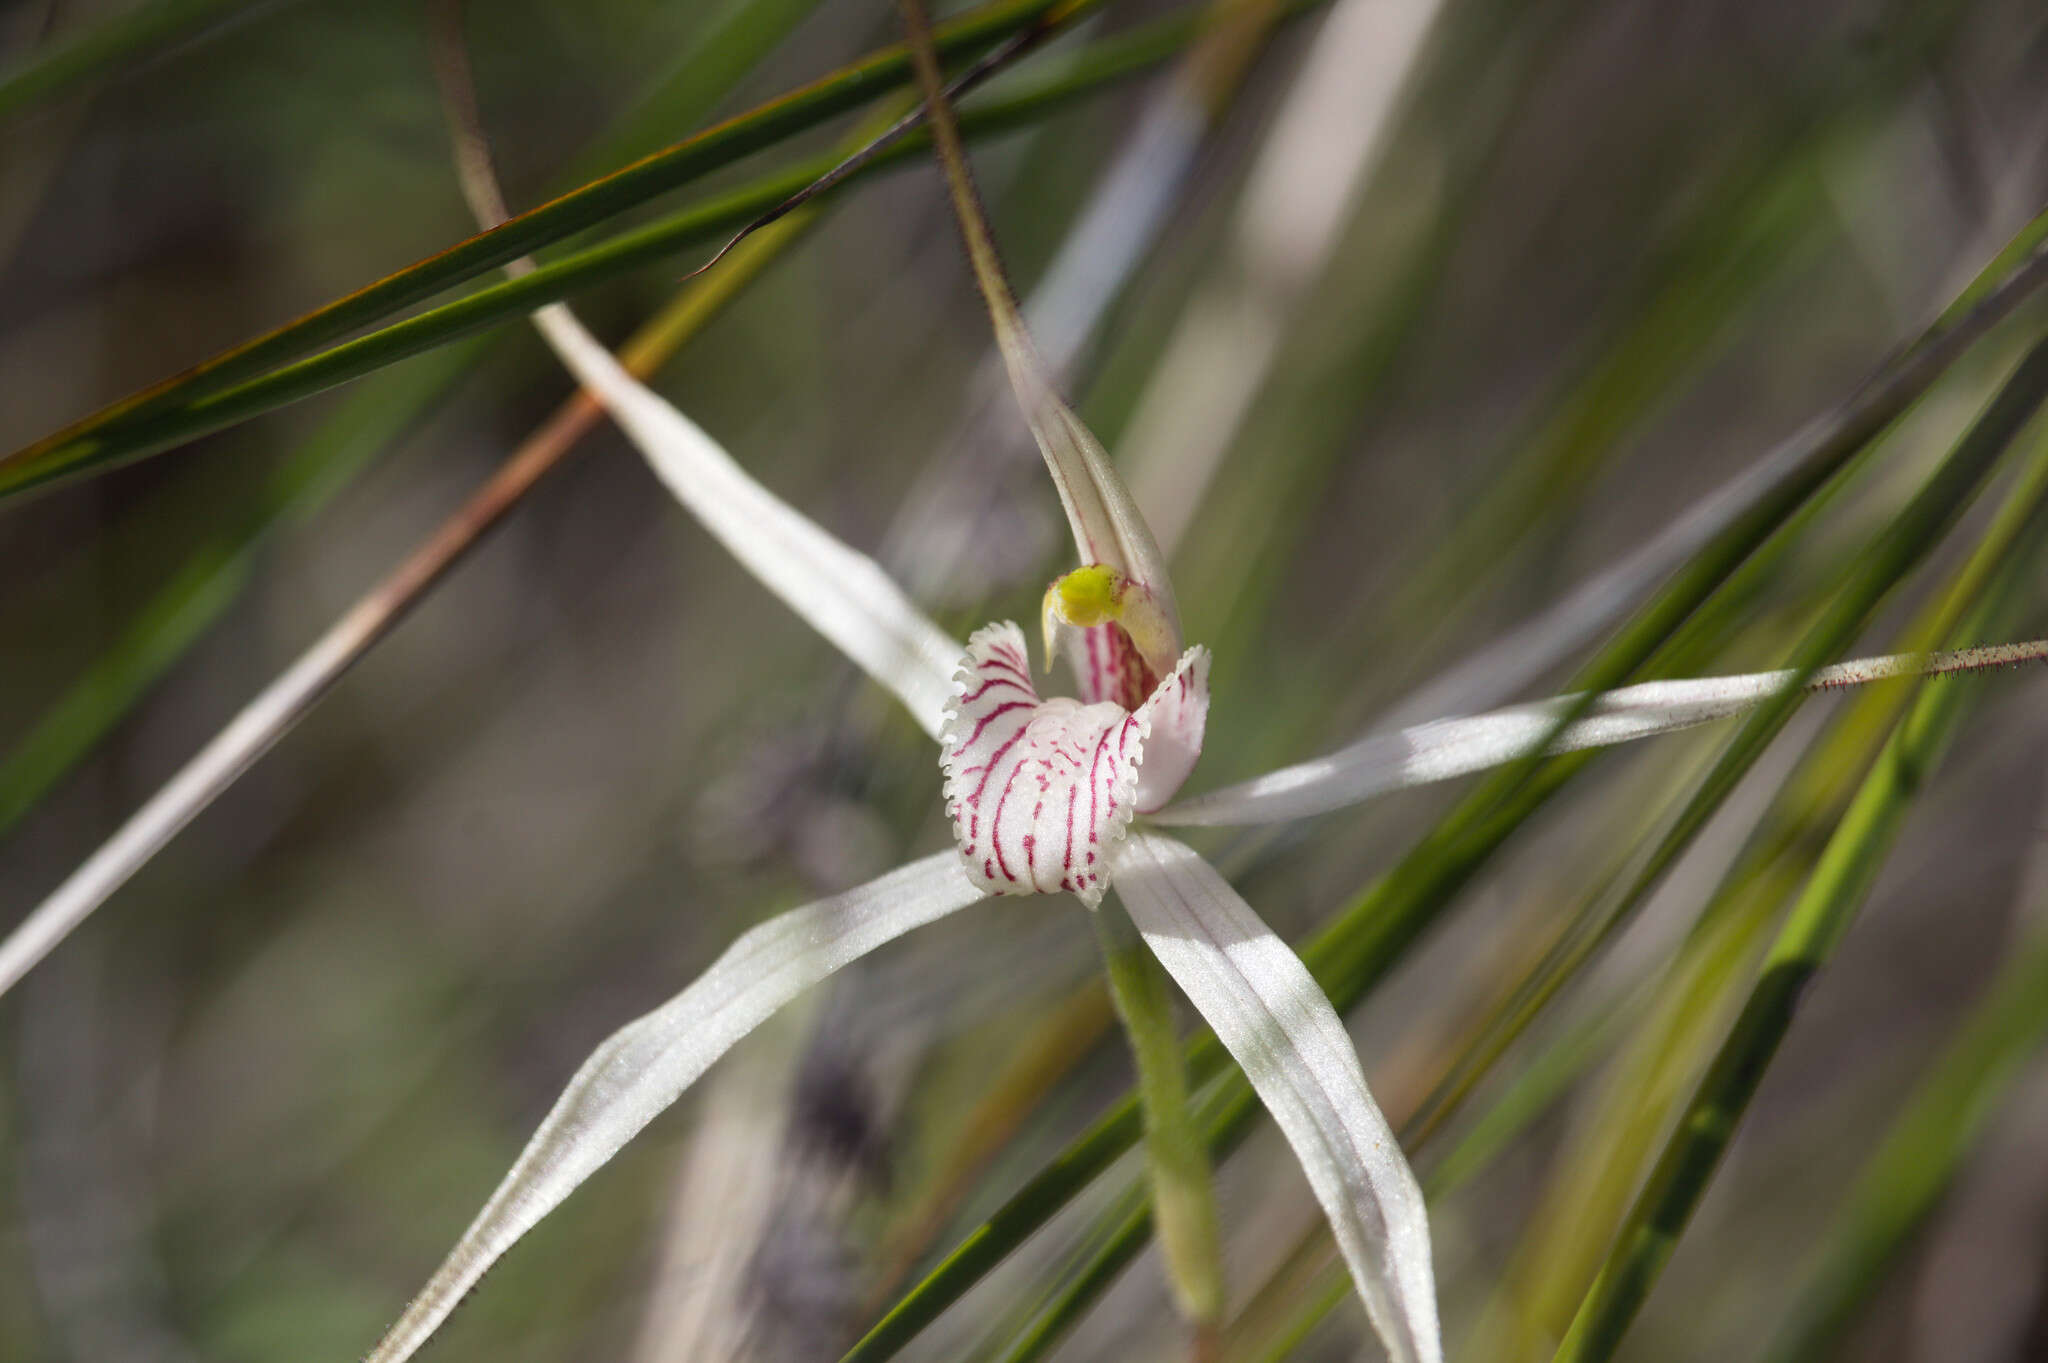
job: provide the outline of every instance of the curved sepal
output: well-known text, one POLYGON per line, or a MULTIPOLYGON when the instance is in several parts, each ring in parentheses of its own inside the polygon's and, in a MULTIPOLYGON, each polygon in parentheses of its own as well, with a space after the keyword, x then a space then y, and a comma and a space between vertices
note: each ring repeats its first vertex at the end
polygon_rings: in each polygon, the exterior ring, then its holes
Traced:
POLYGON ((1544 752, 1553 755, 1613 745, 1673 732, 1738 715, 1794 686, 1816 693, 1902 678, 1962 674, 2048 660, 2048 639, 1944 652, 1876 656, 1821 667, 1803 678, 1796 670, 1648 682, 1601 693, 1590 700, 1570 695, 1369 735, 1334 753, 1207 793, 1158 812, 1157 822, 1171 826, 1232 826, 1284 821, 1336 810, 1388 792, 1470 774, 1544 752))
POLYGON ((1429 1228, 1423 1194, 1392 1130, 1369 1092, 1354 1048, 1332 1006, 1301 962, 1218 873, 1189 848, 1168 838, 1142 833, 1129 837, 1115 852, 1119 896, 1155 955, 1241 1066, 1297 1156, 1328 1221, 1372 1324, 1394 1363, 1442 1363, 1429 1228))
POLYGON ((1167 645, 1155 652, 1141 639, 1156 673, 1169 667, 1181 637, 1178 611, 1163 554, 1136 503, 1097 438, 1061 398, 1049 370, 1031 339, 1008 282, 974 186, 921 4, 903 5, 914 64, 925 98, 930 130, 977 283, 989 310, 998 348, 1024 416, 1045 459, 1085 565, 1105 565, 1146 589, 1159 615, 1167 645))
POLYGON ((867 674, 899 697, 925 731, 937 737, 951 675, 960 656, 958 647, 869 557, 853 550, 756 482, 703 430, 624 369, 561 304, 536 311, 533 322, 557 355, 639 448, 661 481, 756 578, 867 674))
POLYGON ((430 1337, 493 1263, 668 1106, 730 1047, 804 990, 866 953, 913 929, 979 901, 983 895, 960 876, 949 855, 941 853, 909 864, 855 889, 782 914, 742 934, 697 981, 659 1008, 620 1029, 598 1047, 572 1079, 511 1170, 427 1285, 364 1362, 403 1363, 430 1337))

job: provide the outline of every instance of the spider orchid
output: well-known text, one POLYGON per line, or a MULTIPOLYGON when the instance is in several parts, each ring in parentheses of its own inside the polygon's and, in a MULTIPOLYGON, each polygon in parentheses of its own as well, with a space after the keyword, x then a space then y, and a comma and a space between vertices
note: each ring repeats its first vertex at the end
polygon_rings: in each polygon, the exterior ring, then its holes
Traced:
MULTIPOLYGON (((1208 708, 1206 649, 1180 650, 1170 590, 1155 560, 1136 554, 1120 568, 1097 562, 1062 577, 1046 595, 1047 630, 1077 667, 1081 698, 1040 697, 1021 629, 1007 621, 978 631, 963 651, 877 567, 754 482, 708 434, 625 371, 563 306, 536 313, 535 323, 579 381, 601 401, 678 499, 768 587, 887 690, 938 740, 957 845, 752 928, 673 1000, 619 1029, 584 1063, 489 1201, 368 1362, 407 1359, 501 1255, 687 1089, 731 1046, 806 989, 898 936, 996 896, 1070 892, 1092 906, 1113 886, 1154 954, 1241 1065, 1300 1159, 1374 1324, 1394 1360, 1441 1358, 1427 1224, 1420 1190, 1368 1088, 1343 1025, 1298 958, 1210 865, 1154 826, 1248 824, 1296 818, 1527 757, 1625 742, 1730 717, 1796 684, 1813 690, 2048 659, 2048 642, 1857 660, 1800 677, 1790 672, 1646 683, 1585 698, 1565 697, 1376 734, 1324 758, 1171 805, 1199 756, 1208 708)), ((1076 491, 1123 521, 1129 546, 1144 526, 1105 460, 1076 491)), ((1058 402, 1042 389, 1041 414, 1058 402)))
POLYGON ((1099 557, 1051 586, 1043 610, 1047 639, 1075 663, 1081 696, 1040 698, 1021 629, 1008 621, 979 630, 962 650, 875 566, 765 491, 680 412, 632 378, 563 306, 536 313, 536 323, 572 373, 603 403, 677 497, 771 589, 896 697, 938 742, 956 848, 911 863, 853 890, 786 913, 744 934, 688 990, 611 1036, 584 1065, 451 1255, 369 1359, 389 1363, 411 1355, 497 1257, 683 1092, 722 1053, 804 989, 897 936, 992 896, 1071 893, 1093 908, 1112 883, 1152 951, 1244 1067, 1295 1149, 1336 1232, 1373 1321, 1396 1361, 1429 1363, 1441 1357, 1427 1225, 1421 1191, 1368 1087, 1343 1025, 1302 964, 1216 872, 1179 841, 1131 828, 1134 817, 1168 803, 1198 759, 1208 708, 1206 649, 1181 649, 1172 593, 1143 521, 1094 440, 1048 388, 1031 389, 1035 426, 1058 417, 1063 494, 1079 540, 1099 557))
MULTIPOLYGON (((1041 616, 1047 651, 1070 662, 1079 695, 1042 697, 1022 629, 1007 621, 978 630, 962 649, 877 567, 754 482, 703 430, 635 379, 559 304, 535 314, 535 324, 577 380, 602 403, 676 497, 774 593, 898 699, 937 743, 955 846, 752 928, 672 1001, 618 1030, 586 1061, 454 1250, 368 1359, 395 1363, 412 1355, 499 1257, 677 1098, 731 1046, 806 988, 906 932, 995 897, 1072 893, 1092 910, 1113 887, 1150 950, 1242 1067, 1300 1160, 1375 1328, 1396 1363, 1434 1363, 1442 1357, 1427 1220, 1420 1188, 1371 1094, 1346 1029, 1302 963, 1213 868, 1158 826, 1253 823, 1295 818, 1529 756, 1625 742, 1730 716, 1798 684, 1812 690, 2048 658, 2048 642, 1863 660, 1801 677, 1789 672, 1649 684, 1436 721, 1369 737, 1332 755, 1177 805, 1170 803, 1199 760, 1209 707, 1207 650, 1184 647, 1170 579, 1143 518, 1097 442, 1045 381, 1000 275, 940 99, 930 100, 934 133, 1003 354, 1066 511, 1083 564, 1048 588, 1041 616)), ((937 73, 925 54, 927 96, 937 73)))
MULTIPOLYGON (((871 559, 837 540, 749 477, 711 437, 631 375, 559 304, 535 313, 535 324, 569 370, 629 436, 670 491, 763 584, 900 702, 937 745, 955 846, 753 927, 670 1002, 620 1028, 584 1063, 454 1249, 367 1359, 395 1363, 413 1355, 492 1265, 747 1034, 814 983, 909 931, 996 897, 1071 894, 1093 911, 1113 888, 1148 948, 1236 1059, 1300 1160, 1375 1329, 1396 1363, 1435 1363, 1442 1358, 1427 1219, 1420 1189, 1368 1087, 1345 1027, 1300 960, 1213 868, 1161 828, 1295 819, 1514 760, 1650 737, 1732 715, 1797 685, 1810 690, 2048 659, 2048 642, 1862 660, 1816 671, 1647 683, 1588 697, 1565 697, 1375 734, 1328 756, 1174 804, 1199 759, 1209 714, 1207 650, 1187 646, 1161 551, 1104 451, 1045 379, 1006 286, 973 195, 921 21, 910 23, 940 158, 1004 359, 1075 536, 1079 565, 1050 585, 1040 613, 1047 653, 1067 658, 1078 695, 1042 696, 1022 630, 1008 622, 986 626, 962 645, 929 619, 871 559)), ((0 982, 10 982, 105 898, 110 879, 85 876, 97 889, 62 888, 0 947, 0 982)))

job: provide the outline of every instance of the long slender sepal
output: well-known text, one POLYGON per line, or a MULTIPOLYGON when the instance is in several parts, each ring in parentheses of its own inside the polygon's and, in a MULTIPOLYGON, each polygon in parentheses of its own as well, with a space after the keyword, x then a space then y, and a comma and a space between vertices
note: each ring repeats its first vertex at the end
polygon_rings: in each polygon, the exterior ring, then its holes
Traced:
POLYGON ((1438 1363, 1442 1356, 1429 1231, 1422 1192, 1386 1120, 1370 1096, 1355 1050, 1333 1008, 1301 962, 1214 869, 1183 844, 1155 835, 1133 834, 1112 858, 1118 893, 1153 952, 1233 1055, 1292 1146, 1326 1215, 1370 1318, 1394 1363, 1438 1363))
POLYGON ((398 1363, 414 1354, 497 1259, 678 1097, 723 1053, 800 993, 857 958, 910 931, 980 900, 950 851, 921 859, 853 890, 785 913, 743 934, 698 980, 670 1001, 619 1030, 597 1048, 576 1074, 497 1190, 423 1290, 364 1362, 398 1363))
MULTIPOLYGON (((1610 691, 1596 698, 1580 717, 1558 731, 1557 722, 1578 704, 1579 697, 1565 696, 1466 717, 1444 719, 1368 737, 1323 758, 1285 768, 1181 802, 1150 816, 1163 825, 1224 826, 1284 821, 1332 811, 1395 790, 1449 779, 1525 758, 1553 732, 1547 751, 1557 754, 1638 740, 1737 715, 1800 683, 1796 670, 1646 683, 1610 691)), ((1886 655, 1816 669, 1803 683, 1810 693, 1893 679, 1966 673, 2048 660, 2048 639, 1941 653, 1886 655)))
POLYGON ((838 649, 902 701, 929 736, 939 737, 962 647, 922 613, 869 557, 854 551, 759 485, 711 438, 673 406, 628 374, 562 305, 536 312, 534 322, 556 353, 641 450, 662 482, 747 569, 838 649))
MULTIPOLYGON (((902 701, 929 735, 938 738, 962 649, 915 606, 877 564, 842 543, 754 481, 713 438, 639 380, 585 329, 566 305, 554 304, 535 311, 531 320, 549 346, 642 452, 659 479, 744 566, 831 643, 902 701)), ((459 184, 475 216, 486 230, 508 217, 478 112, 455 0, 447 0, 437 9, 436 68, 450 130, 459 184)), ((525 258, 507 263, 507 273, 516 277, 536 268, 525 258)), ((786 214, 800 198, 746 230, 750 232, 786 214)))
POLYGON ((1084 564, 1109 566, 1143 591, 1163 624, 1157 641, 1136 640, 1156 678, 1168 675, 1180 648, 1179 616, 1163 557, 1136 504, 1098 440, 1062 400, 1029 335, 1005 275, 973 183, 921 0, 901 0, 912 59, 926 102, 928 122, 975 278, 988 308, 998 346, 1013 388, 1052 476, 1084 564))

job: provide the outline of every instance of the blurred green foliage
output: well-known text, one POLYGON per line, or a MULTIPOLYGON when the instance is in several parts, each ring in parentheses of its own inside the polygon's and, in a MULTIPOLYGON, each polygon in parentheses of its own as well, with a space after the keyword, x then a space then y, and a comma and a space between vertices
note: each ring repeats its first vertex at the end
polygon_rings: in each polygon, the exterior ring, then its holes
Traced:
MULTIPOLYGON (((591 1042, 684 983, 744 924, 940 843, 935 771, 920 738, 725 559, 608 432, 552 479, 300 728, 0 1006, 0 1358, 346 1358, 362 1351, 449 1244, 591 1042)), ((0 514, 0 920, 10 924, 491 469, 568 390, 513 320, 556 285, 609 337, 656 311, 699 250, 810 177, 901 71, 859 61, 896 41, 890 7, 799 0, 475 5, 466 20, 483 109, 515 208, 531 208, 670 143, 686 150, 540 218, 548 232, 474 247, 454 190, 421 8, 397 3, 48 0, 0 15, 0 443, 0 478, 175 444, 177 453, 10 499, 0 514), (149 385, 312 314, 211 380, 232 429, 162 404, 106 449, 45 438, 149 385), (485 274, 545 238, 557 267, 523 292, 485 274), (314 311, 427 259, 440 263, 325 315, 314 311)), ((2025 0, 1637 8, 1604 0, 1447 3, 1342 229, 1293 295, 1243 274, 1242 216, 1279 183, 1258 168, 1321 20, 1266 33, 1139 269, 1117 282, 1075 393, 1114 449, 1147 395, 1205 383, 1162 362, 1210 286, 1281 309, 1280 344, 1176 555, 1183 611, 1220 658, 1213 738, 1197 788, 1314 754, 1633 549, 2027 261, 2048 195, 2048 18, 2025 0)), ((2027 1245, 1942 1198, 1984 1150, 2038 1148, 2041 1025, 2037 919, 2048 884, 2043 680, 2020 674, 1810 706, 1625 752, 1536 763, 1214 850, 1348 1010, 1389 1113, 1421 1113, 1452 1357, 1546 1358, 1584 1301, 1578 1356, 1655 1357, 2017 1358, 2048 1334, 2048 1185, 2001 1164, 2027 1245), (1935 1272, 1942 1255, 1995 1255, 2020 1295, 1935 1272)), ((1148 1243, 1127 1063, 1090 991, 1094 949, 1073 905, 1047 902, 948 924, 845 975, 807 1013, 724 1062, 772 1087, 722 1211, 703 1201, 717 1084, 660 1123, 494 1272, 436 1347, 444 1358, 685 1357, 738 1329, 749 1358, 1174 1357, 1183 1351, 1148 1243)), ((1803 475, 1658 584, 1624 626, 1543 675, 1540 689, 1789 664, 1887 648, 1982 596, 1993 636, 2041 635, 2039 385, 1980 416, 2048 320, 2017 294, 2010 315, 1812 449, 1803 475)), ((766 482, 854 545, 875 548, 901 505, 957 464, 986 327, 916 142, 826 203, 819 225, 687 347, 661 386, 766 482)), ((1194 6, 1105 3, 962 107, 1019 285, 1042 269, 1198 31, 1194 6)), ((1352 1357, 1365 1324, 1319 1253, 1313 1203, 1215 1046, 1193 1040, 1194 1116, 1219 1164, 1235 1358, 1352 1357)), ((942 608, 949 624, 1031 614, 1051 558, 942 608)), ((1051 504, 1035 473, 981 537, 1020 536, 1051 504)), ((988 41, 1048 6, 1003 0, 955 29, 988 41)))

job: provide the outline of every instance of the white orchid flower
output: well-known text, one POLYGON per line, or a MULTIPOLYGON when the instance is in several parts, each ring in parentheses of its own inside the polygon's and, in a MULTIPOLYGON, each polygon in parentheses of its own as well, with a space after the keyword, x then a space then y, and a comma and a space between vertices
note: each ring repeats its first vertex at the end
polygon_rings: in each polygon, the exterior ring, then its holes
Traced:
MULTIPOLYGON (((1336 1013, 1300 960, 1210 865, 1157 827, 1294 819, 1535 755, 1629 741, 1726 718, 1797 685, 1810 690, 2048 659, 2048 642, 1844 663, 1804 678, 1788 672, 1646 684, 1590 697, 1565 697, 1371 735, 1333 754, 1173 806, 1201 753, 1209 712, 1208 651, 1185 647, 1172 587, 1153 536, 1105 453, 1043 375, 966 188, 956 141, 946 162, 1003 354, 1072 526, 1081 564, 1049 587, 1041 618, 1048 648, 1069 660, 1079 695, 1042 697, 1022 630, 1008 621, 982 628, 962 648, 875 564, 760 486, 703 430, 632 376, 559 304, 533 318, 558 357, 636 444, 662 482, 763 584, 901 702, 937 743, 956 848, 913 861, 852 890, 788 911, 744 933, 681 994, 615 1032, 585 1061, 475 1220, 366 1362, 396 1363, 413 1355, 500 1257, 753 1029, 813 984, 911 930, 998 896, 1070 893, 1092 908, 1114 887, 1150 950, 1237 1060, 1300 1160, 1372 1322, 1394 1363, 1441 1363, 1442 1349, 1424 1199, 1336 1013)), ((155 801, 101 854, 120 874, 84 867, 0 946, 0 989, 41 957, 197 807, 180 789, 223 786, 260 751, 228 733, 155 801)), ((951 121, 933 100, 934 131, 944 148, 951 121)))
POLYGON ((2048 659, 2048 641, 1842 663, 1804 681, 1785 671, 1649 684, 1607 693, 1560 727, 1579 702, 1568 696, 1371 736, 1332 755, 1187 802, 1168 804, 1199 758, 1209 705, 1206 649, 1188 648, 1158 677, 1120 618, 1138 614, 1141 631, 1159 619, 1122 573, 1097 564, 1055 582, 1048 610, 1076 668, 1081 698, 1041 698, 1022 630, 1008 621, 984 628, 962 650, 874 565, 754 482, 709 435, 623 370, 563 306, 534 319, 568 367, 632 438, 664 483, 784 601, 938 734, 957 848, 909 863, 861 887, 784 913, 741 936, 692 986, 611 1036, 579 1070, 497 1191, 367 1363, 395 1363, 412 1355, 498 1257, 682 1093, 728 1048, 812 984, 908 931, 995 896, 1070 892, 1092 905, 1113 885, 1153 952, 1235 1057, 1299 1156, 1381 1340, 1400 1363, 1442 1358, 1422 1193, 1369 1089, 1343 1025, 1298 958, 1197 853, 1143 823, 1245 824, 1320 812, 1549 751, 1596 747, 1684 729, 1739 713, 1798 683, 1810 690, 2048 659))
MULTIPOLYGON (((637 444, 661 478, 772 590, 938 733, 957 849, 914 862, 852 891, 788 912, 746 933, 690 988, 609 1038, 585 1064, 449 1258, 373 1353, 369 1363, 408 1358, 502 1253, 684 1091, 722 1052, 807 987, 906 931, 993 896, 1071 892, 1092 906, 1114 882, 1146 942, 1244 1068, 1299 1155, 1336 1232, 1376 1327, 1399 1363, 1433 1363, 1441 1357, 1427 1226, 1420 1189, 1368 1087, 1340 1020, 1298 959, 1209 866, 1173 839, 1129 831, 1134 817, 1169 801, 1198 759, 1208 708, 1206 649, 1189 648, 1160 676, 1150 660, 1179 641, 1146 579, 1096 563, 1065 577, 1048 593, 1048 619, 1079 664, 1080 699, 1039 697, 1022 631, 1012 622, 988 626, 959 649, 873 565, 756 484, 700 428, 631 376, 559 305, 534 319, 559 356, 637 444)), ((1108 502, 1123 492, 1104 460, 1093 489, 1108 502)))
MULTIPOLYGON (((625 371, 562 305, 541 310, 534 321, 561 359, 634 441, 661 480, 767 587, 898 699, 938 742, 956 848, 911 862, 857 888, 787 912, 743 934, 693 985, 611 1036, 581 1067, 490 1200, 366 1363, 396 1363, 413 1355, 499 1256, 687 1089, 728 1048, 809 986, 908 931, 997 896, 1071 893, 1093 908, 1114 887, 1150 949, 1237 1061, 1293 1148, 1328 1219, 1370 1320, 1395 1363, 1440 1363, 1442 1350, 1427 1219, 1421 1190, 1377 1104, 1341 1020, 1299 959, 1198 853, 1144 823, 1232 824, 1298 817, 1530 756, 1632 740, 1729 717, 1797 684, 1812 689, 2047 658, 2048 642, 1847 663, 1805 679, 1782 672, 1637 686, 1590 699, 1567 697, 1373 735, 1330 756, 1172 807, 1200 755, 1209 709, 1207 650, 1182 647, 1177 609, 1152 535, 1100 447, 1043 378, 1013 308, 994 306, 999 339, 1085 560, 1047 590, 1042 626, 1071 664, 1079 696, 1041 696, 1023 631, 1011 621, 988 625, 960 648, 874 564, 756 484, 707 433, 625 371)), ((993 253, 973 240, 978 214, 962 213, 978 263, 993 253)))

